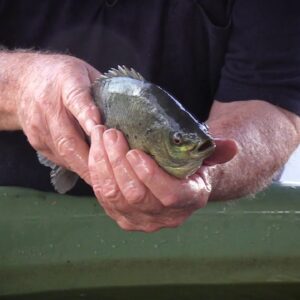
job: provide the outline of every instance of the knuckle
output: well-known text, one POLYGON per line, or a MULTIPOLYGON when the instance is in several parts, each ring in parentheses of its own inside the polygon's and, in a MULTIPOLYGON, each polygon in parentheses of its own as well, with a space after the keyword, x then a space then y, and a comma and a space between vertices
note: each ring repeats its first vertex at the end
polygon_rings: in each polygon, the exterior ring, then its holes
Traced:
POLYGON ((80 108, 80 110, 77 116, 78 119, 84 119, 84 120, 88 118, 95 113, 95 112, 97 108, 92 102, 84 104, 80 108))
POLYGON ((103 197, 104 197, 109 200, 115 202, 119 199, 119 193, 117 189, 113 188, 109 189, 104 189, 106 190, 102 191, 103 197))
POLYGON ((57 149, 58 154, 63 157, 66 157, 74 154, 76 147, 76 143, 75 138, 61 136, 57 138, 55 142, 57 149))
POLYGON ((91 156, 93 160, 94 164, 102 164, 105 160, 105 158, 102 152, 103 151, 93 151, 91 155, 91 156))
POLYGON ((161 199, 161 203, 166 207, 172 207, 177 205, 178 203, 178 196, 174 194, 170 194, 168 195, 167 195, 163 198, 161 199))
POLYGON ((40 136, 45 133, 45 126, 43 126, 44 122, 42 121, 44 121, 41 116, 41 114, 36 111, 33 111, 30 116, 26 116, 26 119, 24 123, 26 130, 30 135, 35 136, 40 136))
POLYGON ((120 192, 117 186, 114 182, 114 181, 110 179, 106 179, 102 184, 101 188, 101 192, 102 196, 111 201, 116 201, 120 199, 120 192))
MULTIPOLYGON (((74 105, 75 103, 78 104, 78 100, 83 96, 86 91, 86 88, 84 87, 75 87, 71 88, 66 92, 64 102, 67 107, 70 107, 74 105)), ((83 109, 83 107, 80 107, 80 109, 83 109)))
POLYGON ((142 189, 131 185, 129 185, 123 192, 124 195, 128 202, 128 203, 133 205, 136 204, 140 204, 144 200, 146 192, 142 189))

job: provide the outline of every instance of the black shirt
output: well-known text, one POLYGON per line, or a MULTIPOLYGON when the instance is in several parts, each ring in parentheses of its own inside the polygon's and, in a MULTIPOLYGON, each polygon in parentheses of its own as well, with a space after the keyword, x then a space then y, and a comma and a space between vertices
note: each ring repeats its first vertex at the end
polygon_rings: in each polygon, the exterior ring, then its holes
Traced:
MULTIPOLYGON (((201 121, 206 120, 214 98, 223 101, 258 99, 265 100, 300 114, 300 16, 300 3, 296 0, 253 0, 249 1, 237 0, 153 0, 149 1, 127 0, 112 1, 92 0, 79 1, 75 0, 6 0, 0 1, 0 43, 10 49, 21 48, 37 50, 48 50, 73 55, 86 61, 102 72, 118 65, 126 65, 134 68, 150 81, 160 85, 170 92, 201 121)), ((0 132, 0 185, 16 185, 37 188, 43 190, 53 190, 49 181, 49 169, 40 165, 33 150, 22 133, 0 132)), ((81 182, 73 192, 78 193, 86 193, 89 189, 81 182)))

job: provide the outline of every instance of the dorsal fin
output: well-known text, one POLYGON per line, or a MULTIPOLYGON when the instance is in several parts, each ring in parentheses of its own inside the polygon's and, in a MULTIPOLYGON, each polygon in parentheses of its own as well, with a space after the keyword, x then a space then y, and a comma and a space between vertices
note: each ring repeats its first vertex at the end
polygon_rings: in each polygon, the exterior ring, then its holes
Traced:
POLYGON ((136 71, 132 68, 130 68, 130 69, 123 65, 123 66, 118 65, 117 70, 116 68, 112 68, 107 72, 101 75, 99 79, 106 79, 116 77, 125 77, 132 78, 138 80, 145 81, 145 80, 141 74, 136 71))

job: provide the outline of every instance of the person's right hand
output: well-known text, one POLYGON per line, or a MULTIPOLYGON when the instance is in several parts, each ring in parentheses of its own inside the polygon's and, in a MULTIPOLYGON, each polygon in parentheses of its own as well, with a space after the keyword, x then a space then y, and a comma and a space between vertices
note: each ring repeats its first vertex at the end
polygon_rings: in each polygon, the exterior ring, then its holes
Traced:
POLYGON ((92 99, 90 92, 90 85, 100 74, 97 70, 83 61, 74 57, 63 55, 40 54, 30 53, 23 53, 23 68, 21 78, 19 82, 19 93, 16 101, 17 113, 20 126, 26 135, 33 148, 41 153, 53 162, 59 165, 67 168, 75 172, 88 183, 90 183, 90 178, 88 166, 88 156, 89 148, 85 140, 85 136, 81 128, 89 135, 93 126, 100 123, 100 114, 92 99))
MULTIPOLYGON (((100 204, 111 218, 115 220, 120 227, 125 230, 135 230, 147 232, 152 232, 167 227, 175 227, 181 224, 196 210, 206 205, 211 193, 211 179, 208 172, 209 166, 203 166, 193 175, 185 179, 178 179, 168 174, 148 155, 140 150, 134 149, 130 150, 124 136, 120 131, 111 128, 107 130, 103 125, 93 127, 91 138, 91 145, 89 159, 89 164, 93 189, 100 204)), ((238 150, 234 140, 216 140, 218 149, 209 162, 210 166, 229 161, 236 155, 238 150)))

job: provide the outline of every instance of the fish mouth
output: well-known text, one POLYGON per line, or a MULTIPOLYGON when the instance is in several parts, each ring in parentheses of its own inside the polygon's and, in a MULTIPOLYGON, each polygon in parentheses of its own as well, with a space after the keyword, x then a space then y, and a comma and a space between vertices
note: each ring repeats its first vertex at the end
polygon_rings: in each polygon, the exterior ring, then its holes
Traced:
POLYGON ((211 140, 208 140, 204 142, 199 142, 199 143, 195 145, 195 147, 191 150, 190 155, 191 157, 195 158, 199 158, 204 159, 211 155, 214 151, 216 147, 215 143, 211 140))
POLYGON ((202 159, 201 161, 197 161, 197 164, 195 161, 188 164, 183 165, 179 166, 164 166, 164 169, 170 174, 180 179, 185 179, 196 172, 198 170, 202 163, 202 159))
POLYGON ((182 179, 186 178, 193 174, 200 168, 203 163, 204 160, 211 155, 214 151, 216 146, 213 140, 207 140, 204 142, 202 141, 197 143, 190 151, 189 154, 190 159, 179 162, 177 162, 172 165, 167 165, 169 166, 164 165, 164 169, 170 174, 182 179))

